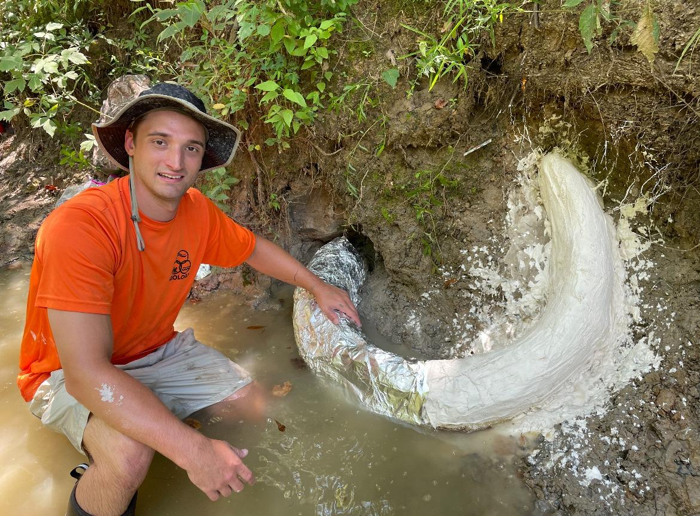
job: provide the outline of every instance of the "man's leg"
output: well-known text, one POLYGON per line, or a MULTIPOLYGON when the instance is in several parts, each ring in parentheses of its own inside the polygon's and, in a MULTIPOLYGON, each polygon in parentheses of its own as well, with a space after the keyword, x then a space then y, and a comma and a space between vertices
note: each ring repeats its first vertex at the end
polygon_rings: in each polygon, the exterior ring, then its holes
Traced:
POLYGON ((83 434, 83 447, 89 456, 91 464, 78 483, 76 489, 76 500, 83 511, 95 516, 121 516, 146 476, 154 454, 151 448, 118 432, 97 417, 91 416, 83 434))
MULTIPOLYGON (((263 420, 267 415, 267 399, 263 390, 257 382, 251 382, 221 401, 200 410, 198 414, 205 417, 220 416, 226 420, 238 422, 238 421, 257 422, 263 420)), ((194 413, 193 417, 198 418, 194 413)))
POLYGON ((259 420, 264 417, 264 397, 262 391, 256 383, 252 381, 249 373, 220 352, 197 341, 192 330, 188 329, 180 333, 161 350, 162 357, 153 367, 158 379, 154 384, 143 377, 142 368, 131 369, 131 364, 124 367, 125 371, 141 382, 151 387, 154 392, 177 417, 184 419, 191 416, 200 419, 214 415, 223 417, 230 421, 249 420, 259 420))

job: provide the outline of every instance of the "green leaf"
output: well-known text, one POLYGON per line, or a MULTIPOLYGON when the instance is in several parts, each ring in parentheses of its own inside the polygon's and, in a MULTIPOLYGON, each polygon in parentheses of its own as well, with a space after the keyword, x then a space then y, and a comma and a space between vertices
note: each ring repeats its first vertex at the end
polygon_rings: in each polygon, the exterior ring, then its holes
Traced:
POLYGON ((326 84, 322 82, 320 82, 316 84, 317 89, 321 92, 324 92, 325 90, 326 84))
POLYGON ((11 121, 14 116, 18 114, 21 110, 21 109, 22 108, 18 107, 16 108, 3 111, 0 111, 0 120, 11 121))
POLYGON ((284 21, 280 19, 276 22, 272 28, 270 33, 273 43, 277 43, 283 39, 285 34, 285 25, 284 21))
POLYGON ((325 20, 320 24, 320 28, 321 30, 325 30, 329 28, 335 24, 334 20, 325 20))
POLYGON ((396 86, 399 75, 399 69, 390 69, 382 72, 382 78, 393 88, 397 87, 396 86))
POLYGON ((38 74, 31 74, 29 78, 29 86, 30 90, 35 91, 37 91, 41 86, 42 85, 41 78, 38 74))
POLYGON ((261 98, 260 103, 263 104, 271 101, 277 98, 280 94, 275 91, 269 91, 261 98))
POLYGON ((290 55, 293 55, 293 53, 296 47, 295 42, 296 41, 290 38, 285 38, 283 41, 285 48, 290 55))
POLYGON ((564 8, 570 8, 575 7, 582 3, 585 0, 567 0, 563 5, 564 8))
POLYGON ((164 9, 155 13, 153 17, 154 18, 161 22, 178 15, 179 11, 176 9, 164 9))
POLYGON ((595 7, 592 3, 582 13, 579 20, 579 28, 586 47, 589 53, 590 53, 593 47, 593 38, 595 35, 597 27, 597 16, 595 7))
POLYGON ((95 139, 93 135, 85 134, 86 138, 87 139, 80 143, 80 150, 85 153, 89 152, 92 150, 96 143, 95 139))
POLYGON ((303 64, 301 68, 301 70, 306 70, 314 66, 317 63, 312 59, 307 59, 303 64))
POLYGON ((309 34, 305 39, 304 45, 303 48, 307 49, 314 45, 318 39, 316 35, 312 34, 309 34))
POLYGON ((204 11, 205 7, 204 3, 200 0, 194 0, 184 4, 179 4, 180 16, 181 20, 189 27, 194 27, 201 17, 204 11))
POLYGON ((263 37, 269 35, 271 31, 270 26, 265 24, 262 24, 257 27, 257 34, 263 37))
POLYGON ((187 25, 187 24, 181 21, 176 23, 169 26, 158 35, 157 40, 159 42, 174 36, 182 31, 187 25))
POLYGON ((296 56, 305 56, 307 52, 307 49, 302 47, 296 47, 291 53, 291 55, 296 56))
POLYGON ((240 26, 238 32, 238 37, 240 41, 243 41, 249 37, 257 28, 256 24, 249 22, 245 21, 241 21, 240 26))
POLYGON ((53 74, 59 73, 58 72, 58 63, 53 61, 49 61, 44 64, 43 69, 47 72, 53 74))
POLYGON ((21 56, 14 55, 10 55, 0 59, 0 71, 10 71, 14 70, 21 71, 23 66, 23 61, 21 56))
POLYGON ((268 92, 273 91, 277 89, 279 89, 279 85, 274 81, 270 80, 265 82, 264 82, 257 85, 254 87, 257 89, 268 92))
POLYGON ((48 119, 42 124, 41 125, 48 134, 52 137, 54 136, 57 126, 57 125, 52 119, 48 119))
POLYGON ((18 78, 7 82, 4 85, 4 93, 9 94, 16 90, 20 93, 23 91, 26 86, 26 81, 22 78, 18 78))
POLYGON ((316 54, 321 57, 321 58, 326 59, 330 56, 329 55, 327 48, 323 47, 320 47, 316 49, 316 54))
POLYGON ((311 91, 306 97, 307 100, 311 100, 314 104, 320 104, 320 95, 318 91, 311 91))
POLYGON ((289 100, 297 104, 302 107, 308 107, 304 98, 300 93, 290 89, 285 89, 283 92, 283 96, 289 100))
POLYGON ((78 51, 74 49, 69 50, 73 50, 68 57, 68 58, 71 62, 75 64, 80 65, 87 63, 88 63, 88 59, 85 55, 78 51))
POLYGON ((287 127, 291 126, 294 114, 292 110, 286 109, 279 112, 282 117, 287 127))

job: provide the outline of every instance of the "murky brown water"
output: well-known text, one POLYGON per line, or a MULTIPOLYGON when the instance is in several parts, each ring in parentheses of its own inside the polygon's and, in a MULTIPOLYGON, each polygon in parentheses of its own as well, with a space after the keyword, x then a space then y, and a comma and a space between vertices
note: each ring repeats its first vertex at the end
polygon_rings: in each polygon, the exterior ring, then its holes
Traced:
MULTIPOLYGON (((294 386, 287 396, 271 400, 270 419, 255 425, 198 414, 205 434, 251 450, 245 463, 255 472, 259 483, 230 498, 212 502, 188 481, 186 473, 158 455, 139 494, 139 514, 176 516, 193 515, 354 515, 524 515, 532 513, 532 499, 515 474, 508 458, 517 446, 492 431, 467 435, 419 432, 362 410, 332 383, 299 366, 291 320, 291 290, 284 289, 279 311, 256 312, 228 293, 218 293, 196 305, 186 304, 176 328, 194 327, 198 339, 218 349, 248 369, 267 390, 288 380, 294 386), (286 428, 281 432, 275 419, 286 428)), ((64 437, 42 428, 40 422, 29 413, 15 385, 19 344, 23 323, 29 269, 0 273, 0 363, 0 465, 0 514, 62 515, 73 483, 67 472, 84 458, 73 449, 64 437)))

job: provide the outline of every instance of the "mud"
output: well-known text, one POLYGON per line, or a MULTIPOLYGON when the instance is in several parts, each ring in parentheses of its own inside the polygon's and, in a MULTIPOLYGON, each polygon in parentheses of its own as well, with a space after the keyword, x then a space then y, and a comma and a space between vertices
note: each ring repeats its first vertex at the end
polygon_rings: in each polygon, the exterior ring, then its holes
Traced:
MULTIPOLYGON (((660 24, 660 50, 652 66, 631 44, 627 30, 612 44, 606 42, 617 24, 608 22, 589 55, 578 33, 578 13, 563 12, 560 0, 541 1, 537 29, 531 13, 510 16, 496 26, 495 48, 485 37, 471 61, 468 87, 442 80, 431 92, 425 80, 412 84, 416 64, 409 58, 396 61, 401 74, 396 90, 381 80, 381 72, 394 66, 392 60, 416 51, 418 37, 401 24, 428 30, 439 25, 439 12, 419 2, 363 2, 354 10, 359 21, 337 37, 336 92, 348 84, 367 84, 368 95, 353 94, 335 111, 328 112, 284 154, 240 152, 233 167, 241 181, 231 200, 233 217, 278 242, 304 261, 322 244, 343 233, 362 248, 372 269, 361 310, 386 338, 431 358, 449 357, 469 324, 473 335, 481 323, 469 310, 471 306, 503 303, 503 292, 486 292, 461 268, 468 258, 501 263, 508 245, 503 232, 507 195, 515 179, 518 161, 534 149, 564 148, 599 187, 607 210, 616 218, 620 202, 632 202, 645 194, 653 200, 634 230, 655 244, 641 257, 653 263, 642 286, 642 320, 634 337, 649 339, 662 359, 661 366, 613 395, 607 413, 561 425, 539 440, 537 451, 522 462, 522 475, 539 500, 539 512, 557 514, 700 514, 700 358, 698 349, 700 289, 700 82, 697 56, 690 56, 675 70, 682 48, 700 24, 700 7, 676 0, 654 7, 660 24), (279 197, 280 210, 269 209, 268 200, 273 193, 279 197), (464 324, 454 326, 455 313, 464 324)), ((31 256, 35 232, 63 187, 86 180, 87 173, 56 167, 57 147, 34 133, 21 132, 0 142, 0 247, 3 265, 31 256)), ((220 288, 233 288, 261 307, 277 305, 266 300, 270 284, 246 269, 219 271, 193 291, 192 300, 220 288)), ((619 7, 620 19, 637 21, 646 1, 629 0, 619 7)))
POLYGON ((648 256, 656 262, 654 278, 642 301, 651 308, 644 332, 658 339, 658 351, 664 358, 661 368, 644 376, 614 395, 607 414, 578 422, 569 422, 556 431, 551 442, 541 438, 537 451, 527 460, 526 479, 543 505, 564 514, 700 514, 698 494, 699 435, 700 383, 698 340, 698 306, 700 302, 700 262, 696 256, 666 248, 655 248, 648 256))

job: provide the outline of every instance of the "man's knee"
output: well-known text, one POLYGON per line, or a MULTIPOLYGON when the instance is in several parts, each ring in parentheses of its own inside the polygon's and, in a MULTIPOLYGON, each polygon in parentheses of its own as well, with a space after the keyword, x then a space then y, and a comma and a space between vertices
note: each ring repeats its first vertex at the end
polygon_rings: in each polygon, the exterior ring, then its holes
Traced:
POLYGON ((132 489, 137 489, 143 481, 147 474, 154 455, 153 449, 139 442, 124 436, 124 441, 118 444, 115 449, 118 454, 115 467, 121 474, 121 480, 125 488, 132 489))
POLYGON ((217 405, 222 406, 224 411, 229 411, 241 416, 243 419, 254 420, 260 420, 266 416, 267 408, 267 398, 265 392, 257 382, 251 382, 228 397, 219 404, 215 405, 218 409, 217 405))
POLYGON ((83 445, 86 451, 103 476, 112 477, 112 481, 119 483, 125 489, 136 490, 145 478, 153 458, 154 452, 150 447, 118 432, 99 419, 91 418, 85 431, 83 445))

